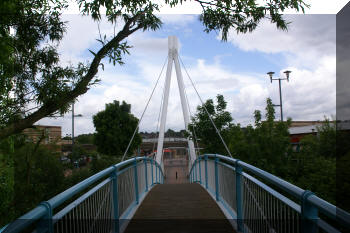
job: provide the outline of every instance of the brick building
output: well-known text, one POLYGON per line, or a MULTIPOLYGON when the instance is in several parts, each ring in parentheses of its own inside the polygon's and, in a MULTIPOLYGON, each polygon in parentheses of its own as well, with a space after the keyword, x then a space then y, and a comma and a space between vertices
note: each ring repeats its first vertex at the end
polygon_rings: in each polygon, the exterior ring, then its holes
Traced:
POLYGON ((50 143, 57 144, 61 145, 61 126, 50 126, 38 125, 34 125, 33 128, 28 128, 24 130, 23 131, 24 134, 28 136, 28 139, 34 143, 38 142, 38 139, 39 141, 42 136, 43 138, 40 144, 52 144, 50 143))

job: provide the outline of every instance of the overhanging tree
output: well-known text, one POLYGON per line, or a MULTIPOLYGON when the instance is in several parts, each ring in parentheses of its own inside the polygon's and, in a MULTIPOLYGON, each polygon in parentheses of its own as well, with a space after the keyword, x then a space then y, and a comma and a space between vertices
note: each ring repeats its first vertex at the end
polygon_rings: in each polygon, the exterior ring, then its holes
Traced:
MULTIPOLYGON (((122 22, 125 24, 117 34, 101 36, 98 40, 101 44, 100 48, 95 52, 91 51, 94 57, 88 64, 81 63, 70 66, 62 66, 56 45, 62 40, 65 30, 65 23, 61 18, 62 13, 68 6, 68 2, 63 0, 2 0, 0 4, 0 101, 0 139, 3 139, 33 125, 36 121, 53 114, 67 112, 70 104, 79 96, 87 92, 90 87, 99 81, 96 77, 99 69, 103 68, 102 59, 107 58, 114 64, 123 64, 122 57, 130 47, 125 40, 128 36, 139 30, 157 30, 161 25, 161 20, 155 15, 160 7, 151 0, 76 0, 82 14, 90 16, 96 21, 100 21, 103 13, 112 25, 122 22)), ((233 29, 241 33, 253 31, 261 20, 266 17, 280 29, 287 29, 287 23, 279 12, 283 12, 287 8, 303 11, 307 5, 301 0, 291 0, 269 1, 259 4, 257 0, 215 0, 211 1, 193 0, 201 5, 203 10, 200 18, 207 33, 213 30, 222 32, 222 39, 226 41, 229 30, 233 29)), ((174 6, 186 2, 182 0, 166 0, 165 3, 174 6)))
MULTIPOLYGON (((112 103, 106 104, 105 110, 100 112, 93 116, 93 121, 96 131, 96 133, 94 138, 95 144, 98 148, 98 151, 103 154, 121 157, 124 153, 138 123, 138 119, 130 113, 131 105, 123 101, 121 105, 118 100, 112 103)), ((132 142, 128 151, 129 153, 133 151, 141 142, 141 138, 139 134, 136 134, 132 142)))

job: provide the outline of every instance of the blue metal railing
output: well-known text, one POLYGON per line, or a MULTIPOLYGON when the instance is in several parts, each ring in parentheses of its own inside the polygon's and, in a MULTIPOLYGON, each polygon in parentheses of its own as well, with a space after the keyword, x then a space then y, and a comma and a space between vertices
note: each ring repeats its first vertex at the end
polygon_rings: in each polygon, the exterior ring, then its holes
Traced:
POLYGON ((130 218, 133 212, 145 196, 155 184, 163 183, 163 172, 159 164, 150 158, 144 157, 137 157, 122 162, 105 169, 68 189, 47 201, 44 201, 35 208, 1 229, 0 232, 5 233, 9 232, 14 233, 33 229, 34 232, 119 232, 126 227, 128 221, 122 221, 130 218), (56 212, 55 209, 61 209, 56 212), (75 200, 70 200, 77 197, 75 200))
POLYGON ((242 232, 301 232, 305 233, 324 232, 340 232, 339 228, 344 229, 350 229, 350 214, 343 210, 314 195, 311 191, 304 190, 271 174, 253 166, 236 159, 216 154, 207 154, 199 156, 193 164, 190 171, 190 182, 198 182, 209 192, 226 214, 228 218, 234 220, 233 224, 237 231, 242 232), (264 182, 268 183, 281 192, 276 191, 264 182), (321 216, 327 216, 323 220, 321 216))

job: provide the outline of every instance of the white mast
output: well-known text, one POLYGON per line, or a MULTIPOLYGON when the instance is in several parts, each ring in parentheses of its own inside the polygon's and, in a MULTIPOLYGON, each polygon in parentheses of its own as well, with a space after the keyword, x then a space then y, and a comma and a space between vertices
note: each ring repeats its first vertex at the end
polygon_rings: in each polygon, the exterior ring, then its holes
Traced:
MULTIPOLYGON (((180 95, 183 114, 185 125, 186 130, 188 129, 188 125, 190 121, 188 105, 185 96, 183 79, 179 63, 178 54, 178 40, 176 36, 168 36, 168 48, 169 46, 168 55, 168 63, 166 75, 164 94, 163 104, 162 108, 161 117, 160 129, 157 148, 156 161, 161 164, 162 164, 163 149, 164 135, 168 104, 170 85, 171 75, 173 62, 175 63, 175 67, 177 79, 180 95)), ((188 139, 189 152, 191 160, 191 165, 196 158, 193 140, 188 139)))

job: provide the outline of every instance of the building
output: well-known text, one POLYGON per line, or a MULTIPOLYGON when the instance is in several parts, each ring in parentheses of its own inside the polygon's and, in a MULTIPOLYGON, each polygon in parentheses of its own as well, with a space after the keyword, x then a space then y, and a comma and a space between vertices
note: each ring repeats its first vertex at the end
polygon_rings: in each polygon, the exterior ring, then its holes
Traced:
MULTIPOLYGON (((290 128, 289 126, 290 139, 290 143, 291 141, 293 151, 298 152, 300 151, 300 142, 302 138, 308 135, 312 135, 317 136, 319 128, 320 127, 326 122, 324 121, 292 121, 290 128)), ((335 124, 335 121, 331 121, 330 124, 333 125, 335 124)))
POLYGON ((56 144, 60 145, 61 143, 61 126, 51 126, 39 125, 34 125, 32 128, 28 128, 22 131, 26 135, 27 135, 29 141, 36 143, 40 140, 41 140, 40 144, 56 144))
MULTIPOLYGON (((165 137, 163 146, 164 156, 166 158, 175 158, 179 157, 188 156, 188 143, 186 138, 178 137, 165 137)), ((140 147, 140 153, 142 156, 145 155, 150 155, 156 152, 158 139, 157 137, 153 138, 143 138, 140 147)))

